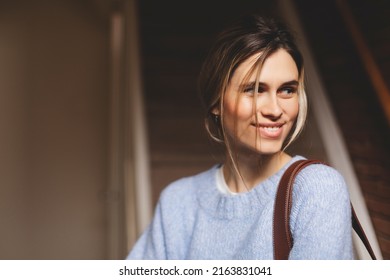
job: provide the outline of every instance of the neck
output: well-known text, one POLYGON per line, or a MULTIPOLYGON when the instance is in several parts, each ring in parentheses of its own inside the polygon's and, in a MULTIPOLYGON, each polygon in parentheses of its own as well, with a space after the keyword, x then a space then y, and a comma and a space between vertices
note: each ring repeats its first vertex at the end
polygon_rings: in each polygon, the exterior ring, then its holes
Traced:
POLYGON ((236 192, 244 192, 248 191, 258 184, 274 174, 288 162, 292 158, 284 152, 280 152, 272 155, 251 156, 247 156, 235 159, 235 166, 230 158, 226 161, 223 169, 225 180, 231 191, 236 192))

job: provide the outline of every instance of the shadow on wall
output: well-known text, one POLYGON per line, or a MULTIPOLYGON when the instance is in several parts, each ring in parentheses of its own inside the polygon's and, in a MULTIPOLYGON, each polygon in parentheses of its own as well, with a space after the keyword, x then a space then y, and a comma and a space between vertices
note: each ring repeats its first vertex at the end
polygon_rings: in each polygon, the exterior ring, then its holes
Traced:
POLYGON ((0 259, 106 259, 106 203, 104 197, 107 175, 108 93, 109 86, 108 57, 108 19, 103 8, 92 1, 55 1, 41 0, 33 1, 0 1, 0 115, 0 129, 2 133, 0 140, 0 219, 2 223, 0 234, 0 259))

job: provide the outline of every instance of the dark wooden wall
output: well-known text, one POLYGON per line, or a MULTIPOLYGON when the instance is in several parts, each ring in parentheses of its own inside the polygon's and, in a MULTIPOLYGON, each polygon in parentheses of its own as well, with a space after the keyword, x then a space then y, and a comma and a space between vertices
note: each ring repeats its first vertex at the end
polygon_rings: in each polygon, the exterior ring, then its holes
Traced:
MULTIPOLYGON (((355 45, 336 4, 335 0, 325 1, 295 0, 301 19, 334 110, 339 124, 342 131, 371 216, 384 258, 390 260, 390 130, 383 111, 355 45)), ((390 81, 390 1, 377 0, 373 1, 347 1, 354 19, 386 81, 390 81)))

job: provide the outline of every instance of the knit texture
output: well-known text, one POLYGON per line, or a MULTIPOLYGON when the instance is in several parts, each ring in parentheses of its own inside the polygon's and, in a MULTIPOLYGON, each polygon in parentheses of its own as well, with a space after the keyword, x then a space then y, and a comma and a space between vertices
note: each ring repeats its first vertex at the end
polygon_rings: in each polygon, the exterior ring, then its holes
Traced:
MULTIPOLYGON (((152 222, 142 235, 128 256, 128 259, 273 259, 272 225, 274 201, 278 184, 284 172, 290 164, 304 157, 296 156, 275 174, 255 187, 251 191, 232 196, 221 193, 216 186, 217 165, 198 175, 181 179, 168 186, 162 193, 156 208, 152 222)), ((349 195, 344 179, 335 169, 321 164, 314 164, 305 168, 297 175, 294 185, 290 224, 294 243, 289 259, 353 259, 351 224, 351 213, 349 195)))

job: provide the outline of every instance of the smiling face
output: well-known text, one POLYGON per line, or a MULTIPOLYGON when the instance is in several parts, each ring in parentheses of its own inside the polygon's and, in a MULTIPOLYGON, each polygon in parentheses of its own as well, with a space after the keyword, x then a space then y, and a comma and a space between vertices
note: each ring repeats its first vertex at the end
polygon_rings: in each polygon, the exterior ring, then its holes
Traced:
MULTIPOLYGON (((256 82, 256 70, 248 79, 247 75, 260 55, 260 54, 253 55, 243 62, 235 71, 228 85, 224 96, 222 117, 224 132, 229 141, 234 144, 234 149, 241 153, 274 154, 280 152, 285 141, 297 117, 299 109, 298 88, 299 82, 299 74, 296 64, 291 56, 284 49, 279 49, 268 57, 264 62, 259 74, 257 95, 255 94, 256 82)), ((220 114, 219 109, 214 109, 214 114, 220 114)))

